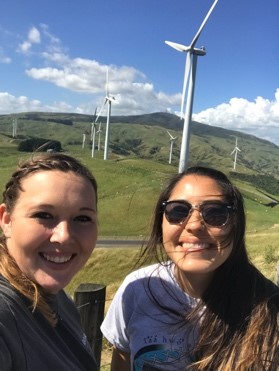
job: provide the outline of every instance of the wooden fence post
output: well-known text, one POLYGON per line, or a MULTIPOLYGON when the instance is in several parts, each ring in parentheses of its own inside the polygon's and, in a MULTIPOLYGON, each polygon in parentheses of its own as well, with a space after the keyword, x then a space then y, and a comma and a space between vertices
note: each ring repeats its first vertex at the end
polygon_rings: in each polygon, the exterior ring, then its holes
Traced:
POLYGON ((100 328, 102 322, 104 317, 105 299, 106 291, 106 287, 102 285, 90 283, 84 283, 79 285, 74 294, 74 298, 75 304, 78 310, 81 317, 81 322, 87 336, 90 345, 92 349, 99 369, 100 369, 101 356, 102 346, 102 334, 100 328))
POLYGON ((276 270, 275 278, 275 282, 279 287, 279 260, 277 261, 276 270))

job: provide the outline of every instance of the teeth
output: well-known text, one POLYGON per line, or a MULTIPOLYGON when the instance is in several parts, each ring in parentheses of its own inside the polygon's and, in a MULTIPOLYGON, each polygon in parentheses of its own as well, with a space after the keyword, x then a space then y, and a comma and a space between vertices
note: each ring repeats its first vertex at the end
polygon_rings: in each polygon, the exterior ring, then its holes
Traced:
POLYGON ((48 261, 49 261, 60 264, 63 263, 67 262, 71 259, 72 255, 70 256, 55 256, 51 255, 43 254, 43 257, 48 261))
POLYGON ((182 247, 186 249, 205 249, 209 247, 209 245, 205 243, 182 243, 182 247))

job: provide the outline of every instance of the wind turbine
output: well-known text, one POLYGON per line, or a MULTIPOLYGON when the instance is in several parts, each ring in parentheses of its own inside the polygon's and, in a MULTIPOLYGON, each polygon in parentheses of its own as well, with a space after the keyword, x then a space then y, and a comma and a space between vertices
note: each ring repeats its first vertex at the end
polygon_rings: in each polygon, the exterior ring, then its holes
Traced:
POLYGON ((13 138, 16 138, 17 136, 17 126, 18 126, 17 122, 17 118, 14 118, 12 123, 13 129, 13 135, 12 133, 13 138))
POLYGON ((83 134, 82 147, 83 150, 85 146, 86 134, 83 134))
POLYGON ((190 131, 190 126, 192 115, 193 102, 197 61, 197 56, 204 56, 206 53, 204 47, 199 48, 195 48, 195 45, 207 21, 218 1, 219 0, 215 0, 208 12, 201 25, 198 31, 194 37, 191 43, 187 46, 169 41, 164 42, 178 51, 187 53, 186 59, 184 79, 183 86, 181 106, 181 120, 183 117, 184 107, 185 105, 184 123, 181 147, 180 155, 179 168, 179 173, 183 173, 186 168, 188 160, 189 153, 190 131), (187 98, 185 102, 187 86, 188 87, 187 94, 187 98))
POLYGON ((231 155, 234 154, 235 154, 234 158, 234 162, 233 169, 234 170, 236 169, 237 157, 238 152, 240 152, 242 151, 238 148, 237 143, 237 137, 235 137, 236 139, 235 146, 231 154, 231 155))
POLYGON ((105 143, 104 156, 104 160, 107 160, 108 158, 109 143, 110 125, 111 107, 111 103, 114 102, 115 102, 115 97, 109 94, 108 81, 108 70, 107 68, 106 83, 106 95, 102 106, 96 119, 96 121, 97 121, 105 105, 108 104, 107 107, 107 117, 106 130, 105 143))
POLYGON ((91 154, 92 159, 94 157, 95 149, 95 142, 96 132, 96 128, 97 122, 96 124, 96 119, 97 107, 95 110, 95 114, 94 114, 91 126, 91 139, 92 143, 91 154))
POLYGON ((101 121, 99 124, 99 127, 97 131, 98 137, 98 151, 100 151, 101 147, 101 131, 102 133, 101 125, 101 121))
POLYGON ((169 160, 169 164, 171 164, 172 160, 173 145, 175 141, 177 138, 178 137, 173 137, 169 132, 169 131, 166 132, 169 134, 170 138, 169 143, 170 141, 170 145, 169 160))

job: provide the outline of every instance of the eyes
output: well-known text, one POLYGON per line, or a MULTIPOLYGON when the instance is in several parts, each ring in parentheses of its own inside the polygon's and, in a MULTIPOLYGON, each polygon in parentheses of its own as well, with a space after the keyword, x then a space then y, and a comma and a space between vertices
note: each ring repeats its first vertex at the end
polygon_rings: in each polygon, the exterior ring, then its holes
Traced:
MULTIPOLYGON (((45 222, 52 223, 50 222, 56 223, 57 221, 57 217, 51 213, 50 212, 42 211, 39 211, 32 213, 31 218, 34 219, 38 220, 41 223, 47 223, 45 222)), ((72 222, 75 222, 79 224, 90 224, 95 222, 95 218, 92 217, 92 216, 84 214, 78 214, 71 219, 72 222)))

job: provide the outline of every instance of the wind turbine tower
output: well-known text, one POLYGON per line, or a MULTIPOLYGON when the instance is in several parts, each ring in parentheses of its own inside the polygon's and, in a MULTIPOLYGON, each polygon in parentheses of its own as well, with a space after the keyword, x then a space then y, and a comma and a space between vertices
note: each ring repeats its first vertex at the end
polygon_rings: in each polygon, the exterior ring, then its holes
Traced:
POLYGON ((237 137, 235 137, 236 139, 235 146, 231 154, 231 155, 234 154, 234 161, 233 170, 237 169, 236 168, 237 158, 238 152, 240 152, 242 151, 238 148, 237 143, 238 139, 237 141, 237 137))
POLYGON ((83 134, 82 147, 83 150, 85 146, 86 134, 83 134))
POLYGON ((170 141, 170 145, 169 160, 169 164, 173 163, 172 162, 172 158, 173 148, 174 143, 177 138, 178 137, 173 137, 169 132, 169 131, 166 132, 169 134, 170 138, 169 143, 170 141))
POLYGON ((96 127, 97 123, 96 122, 96 117, 97 109, 96 107, 95 112, 92 122, 91 127, 91 139, 92 143, 91 154, 92 159, 94 157, 95 149, 95 143, 96 131, 96 127))
POLYGON ((169 41, 164 42, 178 51, 187 53, 186 59, 184 79, 183 86, 181 106, 181 120, 183 117, 183 113, 185 109, 184 119, 184 123, 181 147, 180 155, 179 168, 179 173, 181 173, 186 169, 189 155, 190 131, 190 127, 192 116, 193 103, 195 83, 197 60, 197 56, 204 56, 206 53, 204 47, 199 48, 195 48, 195 45, 207 21, 216 5, 219 0, 215 0, 212 5, 202 23, 198 31, 194 37, 191 43, 187 46, 169 41), (187 98, 185 101, 186 93, 186 87, 187 89, 187 98))
POLYGON ((99 126, 97 131, 98 137, 98 151, 100 151, 101 147, 101 135, 102 131, 101 127, 101 123, 100 121, 99 126))
POLYGON ((104 160, 107 160, 108 158, 109 144, 110 124, 111 110, 111 106, 112 102, 115 102, 115 98, 111 95, 109 94, 108 81, 108 70, 107 68, 106 85, 106 95, 102 106, 97 117, 96 122, 99 117, 101 112, 102 112, 104 106, 107 104, 107 115, 106 132, 105 141, 104 156, 104 160))
POLYGON ((17 137, 17 128, 18 124, 17 122, 17 118, 14 118, 12 124, 13 128, 13 132, 12 137, 15 138, 17 137))

